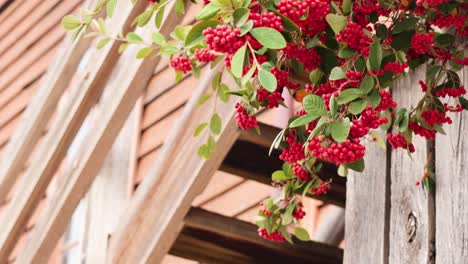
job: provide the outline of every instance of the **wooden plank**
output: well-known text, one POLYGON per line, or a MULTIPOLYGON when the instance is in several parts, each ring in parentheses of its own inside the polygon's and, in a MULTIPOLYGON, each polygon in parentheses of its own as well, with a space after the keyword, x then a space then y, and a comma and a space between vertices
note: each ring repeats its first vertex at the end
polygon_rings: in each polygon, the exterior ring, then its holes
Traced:
MULTIPOLYGON (((444 263, 449 264, 468 263, 468 225, 467 221, 468 217, 467 197, 468 191, 468 169, 467 165, 468 155, 468 143, 467 139, 468 129, 468 113, 464 111, 461 113, 454 113, 451 117, 454 122, 450 125, 443 127, 448 135, 439 135, 436 140, 436 195, 436 263, 440 264, 444 263)), ((468 67, 464 67, 464 72, 459 76, 463 78, 464 87, 468 87, 468 67)))
MULTIPOLYGON (((163 146, 158 161, 144 178, 129 207, 128 213, 122 220, 115 237, 111 241, 108 263, 159 263, 170 248, 176 237, 182 222, 183 218, 188 211, 193 200, 204 188, 239 134, 234 119, 234 100, 228 103, 218 103, 217 112, 223 121, 223 128, 218 140, 216 151, 212 155, 210 160, 203 160, 195 154, 202 139, 193 137, 193 131, 199 123, 209 120, 212 110, 213 101, 209 101, 200 107, 196 107, 196 103, 203 94, 210 90, 211 79, 214 75, 214 71, 209 71, 202 80, 194 95, 190 99, 185 108, 181 118, 177 119, 177 124, 163 146)), ((228 82, 232 85, 232 81, 228 82)))
POLYGON ((301 242, 296 240, 294 245, 286 243, 275 243, 264 240, 258 236, 255 225, 235 219, 224 216, 197 208, 192 208, 184 219, 185 225, 170 252, 172 254, 197 260, 204 263, 259 263, 259 259, 263 263, 300 263, 321 264, 342 263, 342 257, 343 251, 339 248, 315 242, 301 242))
MULTIPOLYGON (((88 134, 85 140, 86 144, 83 144, 79 150, 80 161, 65 185, 58 192, 54 194, 53 203, 48 206, 41 216, 36 228, 33 232, 24 252, 19 258, 19 263, 43 263, 47 260, 55 245, 65 230, 68 222, 74 210, 89 189, 103 163, 106 156, 124 123, 142 92, 159 60, 151 57, 140 60, 134 58, 142 47, 138 45, 129 48, 116 67, 116 76, 108 85, 102 100, 102 104, 95 122, 91 128, 92 133, 88 134)), ((168 15, 174 12, 174 1, 166 7, 167 17, 160 31, 167 38, 173 29, 180 21, 180 17, 168 15)), ((130 8, 131 3, 122 2, 122 6, 118 6, 116 10, 128 10, 127 22, 131 23, 135 15, 140 14, 147 4, 144 2, 138 2, 130 8)), ((149 38, 154 29, 148 27, 140 34, 146 38, 149 38)), ((120 27, 116 25, 116 30, 120 31, 120 27)), ((114 17, 127 17, 117 15, 114 17)))
POLYGON ((345 211, 342 207, 332 206, 327 211, 323 221, 318 225, 313 236, 312 240, 326 244, 338 246, 342 242, 344 238, 345 224, 345 211))
MULTIPOLYGON (((427 152, 426 141, 422 138, 417 136, 412 139, 417 152, 412 154, 412 161, 405 150, 400 149, 392 151, 391 162, 391 203, 389 241, 389 263, 433 263, 435 258, 434 245, 435 241, 434 218, 434 199, 433 194, 427 195, 420 186, 416 186, 416 182, 421 180, 427 160, 427 152)), ((409 109, 411 105, 415 106, 422 95, 417 81, 425 79, 425 67, 420 67, 414 72, 410 73, 408 77, 396 81, 392 90, 394 96, 394 100, 398 103, 399 107, 405 107, 409 109)))
MULTIPOLYGON (((43 194, 59 164, 62 160, 73 138, 87 114, 98 98, 111 71, 119 55, 118 50, 119 42, 112 41, 100 51, 91 68, 84 76, 83 82, 78 82, 71 92, 69 101, 64 111, 59 114, 53 124, 38 154, 39 159, 35 159, 20 183, 19 187, 23 192, 16 193, 12 200, 12 205, 7 208, 9 218, 3 220, 3 229, 0 235, 0 259, 6 256, 14 244, 21 229, 41 195, 43 194)), ((126 32, 136 16, 145 8, 146 3, 140 2, 132 6, 130 2, 125 6, 118 6, 117 10, 123 13, 115 15, 114 28, 110 31, 110 36, 116 36, 121 29, 126 32)), ((38 112, 50 111, 45 105, 50 102, 49 97, 43 93, 39 93, 37 101, 32 103, 28 109, 33 113, 23 115, 27 118, 34 117, 30 122, 23 122, 28 126, 35 122, 38 127, 42 121, 36 117, 38 112)), ((25 142, 24 138, 36 139, 40 130, 33 126, 30 130, 24 129, 15 135, 21 143, 25 142), (24 133, 35 135, 29 137, 22 135, 24 133)), ((24 160, 28 150, 31 146, 30 144, 21 144, 24 155, 10 155, 16 160, 24 160)), ((2 177, 2 183, 14 182, 15 174, 5 173, 9 177, 2 177)), ((24 162, 15 162, 15 168, 20 169, 24 162)), ((60 94, 57 87, 54 91, 58 100, 60 94)), ((14 162, 6 161, 9 169, 14 162)), ((9 189, 12 184, 5 184, 5 189, 9 189)), ((57 76, 51 74, 53 79, 59 78, 63 75, 57 76)), ((43 92, 49 92, 49 89, 44 89, 43 92)), ((17 150, 17 146, 13 146, 13 150, 17 150)), ((9 192, 1 192, 2 195, 9 192)))
POLYGON ((41 82, 34 100, 30 104, 25 111, 20 124, 7 147, 6 151, 7 157, 3 159, 0 164, 0 200, 4 199, 4 195, 9 193, 16 179, 16 176, 23 167, 28 157, 41 135, 49 119, 56 107, 59 99, 73 76, 73 74, 77 67, 82 56, 90 44, 90 39, 81 39, 73 43, 70 33, 63 44, 55 60, 51 65, 46 75, 41 82))
MULTIPOLYGON (((135 147, 131 143, 137 136, 135 127, 139 127, 139 116, 140 112, 135 107, 124 125, 106 158, 102 167, 87 195, 88 210, 85 248, 86 263, 105 263, 108 241, 109 238, 115 230, 121 215, 124 211, 130 199, 128 188, 129 179, 133 173, 130 168, 135 157, 131 150, 135 147)), ((96 119, 95 122, 101 122, 96 119)))
POLYGON ((0 129, 10 121, 22 113, 27 106, 39 86, 39 82, 35 82, 24 90, 13 100, 2 109, 0 111, 0 129))
MULTIPOLYGON (((7 8, 0 12, 0 26, 4 25, 3 23, 5 20, 6 22, 8 18, 12 16, 9 15, 15 11, 18 12, 17 8, 22 4, 25 4, 25 2, 21 1, 14 1, 14 2, 7 7, 7 8)), ((39 0, 34 0, 37 1, 39 0)))
POLYGON ((389 192, 390 178, 387 161, 390 157, 390 153, 382 149, 372 142, 366 142, 366 155, 364 158, 366 167, 364 172, 360 173, 351 172, 348 176, 346 190, 345 234, 346 248, 344 255, 344 263, 350 264, 359 263, 369 263, 384 264, 388 263, 388 226, 390 193, 389 192))

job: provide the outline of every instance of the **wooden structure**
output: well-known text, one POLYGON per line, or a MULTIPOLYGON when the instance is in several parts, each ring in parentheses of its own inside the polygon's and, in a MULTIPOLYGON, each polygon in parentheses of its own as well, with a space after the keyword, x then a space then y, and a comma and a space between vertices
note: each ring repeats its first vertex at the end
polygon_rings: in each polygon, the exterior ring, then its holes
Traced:
MULTIPOLYGON (((448 131, 450 137, 439 137, 435 145, 416 140, 417 153, 413 160, 422 161, 430 154, 436 169, 436 193, 426 193, 415 184, 422 170, 400 152, 369 147, 370 159, 365 173, 349 175, 348 179, 337 177, 334 167, 324 168, 324 176, 334 178, 333 190, 324 196, 316 198, 347 209, 334 208, 316 233, 314 242, 297 242, 293 245, 277 244, 260 239, 253 224, 196 207, 197 204, 209 204, 210 197, 202 202, 203 191, 218 170, 236 175, 263 184, 269 184, 269 174, 281 165, 276 155, 268 156, 266 151, 280 129, 262 123, 262 136, 238 130, 233 119, 235 98, 217 106, 223 125, 215 152, 210 160, 204 160, 195 155, 199 140, 193 138, 193 130, 201 122, 209 119, 212 102, 196 108, 197 100, 209 90, 214 70, 205 69, 201 81, 185 78, 177 89, 172 89, 171 76, 154 74, 168 71, 166 62, 151 57, 141 60, 134 59, 139 47, 131 47, 121 56, 117 53, 118 43, 112 42, 96 53, 85 38, 73 43, 66 37, 55 60, 39 82, 35 81, 49 64, 36 59, 33 52, 27 52, 13 68, 7 66, 41 36, 39 32, 23 40, 19 37, 29 31, 35 32, 33 23, 17 22, 31 10, 21 11, 21 18, 5 19, 18 5, 27 8, 21 1, 15 0, 0 8, 0 33, 9 34, 0 43, 0 106, 5 106, 27 86, 33 85, 24 97, 32 98, 30 103, 23 103, 24 113, 17 126, 10 125, 12 113, 0 111, 0 128, 8 125, 17 132, 10 138, 0 129, 0 144, 8 144, 2 150, 0 173, 0 198, 5 205, 0 216, 0 263, 47 263, 51 257, 71 221, 79 221, 76 210, 86 202, 90 217, 85 235, 88 242, 83 249, 86 263, 161 263, 167 253, 206 263, 254 263, 258 261, 297 263, 443 263, 467 263, 468 254, 465 250, 468 212, 463 206, 467 196, 468 176, 464 167, 468 145, 462 138, 468 132, 466 112, 460 115, 448 131), (32 77, 20 77, 21 70, 36 63, 43 67, 32 77), (85 51, 92 62, 79 66, 85 51), (345 252, 337 246, 345 236, 345 252), (163 109, 159 106, 170 102, 173 109, 163 109), (129 173, 133 176, 130 186, 126 180, 129 173), (34 227, 26 229, 35 215, 34 227), (23 236, 25 228, 29 233, 27 239, 23 236), (42 202, 46 194, 48 203, 42 202), (19 47, 11 49, 14 42, 19 47)), ((134 17, 146 7, 143 0, 134 5, 120 0, 112 22, 119 29, 129 30, 134 17)), ((78 0, 62 2, 51 0, 42 3, 30 14, 40 17, 56 6, 57 18, 64 15, 58 11, 71 12, 83 3, 78 0)), ((423 72, 418 72, 395 84, 394 97, 402 104, 408 106, 412 104, 407 87, 415 86, 423 72)), ((185 17, 169 16, 164 17, 160 33, 166 36, 178 24, 191 23, 198 6, 191 5, 185 17)), ((58 42, 64 34, 58 30, 46 38, 58 42)), ((55 48, 35 47, 50 57, 55 48)), ((248 181, 240 179, 231 186, 236 187, 248 181)), ((140 32, 142 36, 150 38, 150 30, 140 32)), ((166 13, 171 15, 173 6, 168 4, 166 13)), ((464 82, 467 86, 468 73, 465 68, 464 82)))

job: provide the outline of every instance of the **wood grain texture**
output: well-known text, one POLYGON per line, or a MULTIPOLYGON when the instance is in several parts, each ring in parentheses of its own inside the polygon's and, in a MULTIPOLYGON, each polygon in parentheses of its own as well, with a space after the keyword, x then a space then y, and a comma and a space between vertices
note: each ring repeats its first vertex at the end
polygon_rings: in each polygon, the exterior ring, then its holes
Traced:
MULTIPOLYGON (((453 264, 468 263, 468 207, 467 203, 468 187, 468 143, 467 139, 468 131, 468 114, 466 110, 461 113, 455 113, 450 116, 453 121, 452 125, 444 126, 447 135, 438 135, 436 141, 436 251, 436 263, 441 264, 453 264)), ((463 78, 464 86, 468 88, 468 67, 464 67, 464 72, 459 76, 463 78)))
POLYGON ((210 90, 210 83, 215 71, 211 71, 204 76, 195 94, 191 97, 175 127, 163 146, 158 160, 153 167, 144 178, 131 202, 127 216, 122 222, 115 237, 111 241, 111 246, 108 263, 160 263, 164 255, 168 252, 180 229, 184 216, 188 211, 193 200, 205 187, 239 134, 234 119, 234 99, 227 104, 219 103, 216 110, 223 120, 222 132, 217 140, 218 144, 215 152, 208 161, 200 158, 196 154, 201 138, 193 139, 193 130, 199 123, 209 120, 213 103, 212 99, 208 101, 201 107, 196 108, 196 103, 203 94, 210 90))
MULTIPOLYGON (((421 180, 428 155, 425 139, 417 136, 412 139, 417 152, 412 154, 412 161, 409 157, 406 151, 402 149, 393 150, 391 158, 391 203, 389 247, 389 263, 399 263, 403 264, 422 263, 434 263, 434 211, 434 200, 432 194, 428 195, 420 186, 416 186, 416 182, 421 180)), ((416 71, 411 73, 406 77, 395 82, 393 89, 393 96, 399 107, 405 107, 409 110, 411 106, 415 106, 421 97, 421 92, 417 81, 425 79, 425 67, 421 66, 416 71)))
MULTIPOLYGON (((15 194, 7 211, 8 218, 4 219, 2 223, 3 229, 0 235, 0 259, 5 259, 18 238, 22 228, 36 205, 40 197, 45 191, 73 139, 90 109, 96 102, 119 55, 118 49, 120 43, 112 41, 101 50, 89 71, 85 73, 82 82, 78 82, 76 86, 72 88, 70 98, 65 111, 59 113, 46 137, 45 143, 41 147, 37 157, 33 162, 18 186, 22 191, 15 194)), ((123 13, 116 14, 113 28, 109 34, 116 36, 122 27, 125 33, 135 18, 145 7, 146 3, 139 2, 135 5, 121 6, 116 10, 123 13)), ((40 103, 38 108, 31 109, 40 112, 47 111, 40 103)), ((43 93, 38 96, 48 103, 43 93)), ((24 136, 19 135, 21 143, 24 136)), ((7 179, 14 179, 14 174, 7 179)), ((39 120, 33 119, 31 123, 39 120)), ((28 131, 22 130, 23 134, 28 131)), ((53 79, 58 77, 52 75, 53 79)))
POLYGON ((9 193, 16 180, 19 173, 24 167, 28 158, 36 144, 56 107, 60 98, 74 74, 77 68, 82 56, 89 46, 91 40, 87 39, 81 39, 75 42, 71 41, 71 33, 65 40, 55 60, 51 65, 47 73, 42 80, 33 100, 26 109, 18 127, 12 137, 5 151, 8 153, 1 161, 0 166, 0 200, 4 199, 4 196, 9 193))
POLYGON ((387 173, 387 160, 388 156, 386 151, 371 142, 366 143, 365 169, 363 173, 350 172, 347 178, 345 224, 345 233, 346 249, 344 255, 344 263, 348 264, 361 263, 370 263, 383 264, 387 263, 387 242, 386 232, 388 232, 388 226, 386 226, 386 218, 389 217, 389 210, 388 203, 390 194, 386 187, 390 184, 387 173))
POLYGON ((313 241, 324 243, 326 244, 338 246, 342 242, 344 238, 345 222, 345 209, 337 206, 333 206, 329 209, 328 209, 323 221, 318 225, 312 238, 313 241))
MULTIPOLYGON (((32 234, 25 251, 19 258, 21 263, 42 263, 47 260, 55 245, 65 230, 74 210, 81 199, 89 189, 119 132, 151 76, 155 66, 159 60, 151 57, 139 60, 135 58, 142 45, 137 45, 129 48, 117 65, 114 73, 116 77, 109 82, 101 101, 101 107, 96 120, 100 120, 90 128, 91 133, 85 139, 86 143, 79 148, 80 159, 76 168, 66 184, 60 191, 54 194, 54 203, 47 207, 41 216, 36 228, 32 234)), ((126 22, 132 21, 134 16, 140 13, 145 6, 145 2, 128 7, 132 3, 123 3, 124 6, 117 7, 117 10, 127 10, 128 17, 124 16, 126 22)), ((180 21, 180 17, 174 16, 169 16, 163 22, 160 33, 166 37, 180 21)), ((140 34, 145 38, 149 38, 154 29, 148 26, 140 34)), ((172 14, 174 3, 167 5, 167 14, 172 14)))

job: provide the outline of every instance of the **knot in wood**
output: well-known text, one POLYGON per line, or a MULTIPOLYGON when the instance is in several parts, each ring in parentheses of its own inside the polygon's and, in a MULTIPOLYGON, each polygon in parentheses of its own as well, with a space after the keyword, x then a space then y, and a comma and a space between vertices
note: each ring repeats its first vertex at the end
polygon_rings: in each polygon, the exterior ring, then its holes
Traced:
POLYGON ((417 219, 415 215, 411 212, 408 217, 407 223, 406 224, 406 228, 407 240, 410 244, 413 241, 416 235, 417 227, 417 219))

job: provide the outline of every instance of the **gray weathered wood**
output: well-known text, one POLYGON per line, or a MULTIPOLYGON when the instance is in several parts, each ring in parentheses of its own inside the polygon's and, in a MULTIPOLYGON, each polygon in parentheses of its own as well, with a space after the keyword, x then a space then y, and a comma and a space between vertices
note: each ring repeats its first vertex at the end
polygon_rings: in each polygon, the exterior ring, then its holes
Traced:
POLYGON ((386 151, 372 142, 366 143, 365 170, 363 173, 350 172, 347 178, 346 195, 345 230, 345 238, 346 248, 344 256, 344 264, 366 263, 387 264, 387 248, 388 239, 386 235, 388 231, 388 225, 386 221, 389 211, 389 191, 387 187, 389 186, 389 177, 387 167, 387 161, 388 155, 386 151))
POLYGON ((328 212, 325 216, 324 220, 319 224, 312 239, 314 241, 315 241, 331 245, 338 245, 342 242, 344 238, 345 222, 345 209, 337 206, 332 206, 328 212))
MULTIPOLYGON (((408 156, 407 152, 403 149, 393 150, 391 158, 391 207, 389 241, 389 263, 399 263, 403 264, 422 263, 433 263, 434 259, 434 250, 433 246, 434 240, 434 203, 433 194, 427 194, 420 186, 416 186, 416 182, 421 180, 428 155, 425 139, 418 136, 414 136, 413 141, 416 151, 412 156, 412 161, 408 156)), ((395 82, 393 90, 394 100, 398 103, 399 107, 405 107, 409 109, 417 104, 422 95, 417 81, 425 79, 425 67, 421 66, 414 72, 409 74, 409 76, 395 82)), ((370 239, 369 243, 374 243, 370 239)))
MULTIPOLYGON (((436 263, 441 264, 451 264, 468 263, 468 165, 468 143, 467 139, 468 131, 468 114, 466 110, 461 113, 457 113, 450 115, 453 121, 452 125, 445 126, 446 136, 442 135, 438 135, 436 142, 436 263)), ((468 67, 465 67, 463 74, 464 86, 468 88, 468 67)))

